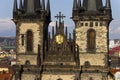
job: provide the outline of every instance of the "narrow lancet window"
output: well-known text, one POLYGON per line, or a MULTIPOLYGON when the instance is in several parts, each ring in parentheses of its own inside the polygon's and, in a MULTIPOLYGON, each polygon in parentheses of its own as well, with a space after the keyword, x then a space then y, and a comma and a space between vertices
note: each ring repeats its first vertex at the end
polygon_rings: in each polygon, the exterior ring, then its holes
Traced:
POLYGON ((27 47, 27 51, 33 51, 33 32, 30 30, 28 30, 27 33, 27 38, 26 42, 27 46, 25 47, 27 47))
POLYGON ((87 34, 88 46, 88 50, 94 50, 95 48, 95 44, 96 46, 95 41, 96 37, 95 30, 91 29, 89 30, 88 30, 87 34))

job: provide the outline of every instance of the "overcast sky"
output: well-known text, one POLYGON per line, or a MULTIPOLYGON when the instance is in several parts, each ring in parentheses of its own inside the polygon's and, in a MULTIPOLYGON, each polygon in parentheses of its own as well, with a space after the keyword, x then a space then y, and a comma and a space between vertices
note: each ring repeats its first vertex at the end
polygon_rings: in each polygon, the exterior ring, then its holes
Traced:
MULTIPOLYGON (((13 3, 14 0, 0 0, 0 36, 15 36, 15 26, 13 22, 11 21, 12 17, 13 3)), ((51 6, 52 16, 52 20, 53 22, 57 20, 53 17, 60 11, 66 16, 65 20, 65 24, 69 27, 70 27, 70 28, 74 26, 74 24, 72 20, 69 18, 73 15, 72 14, 73 0, 50 0, 51 6)), ((115 19, 111 22, 110 27, 110 39, 120 39, 120 0, 111 0, 112 9, 113 19, 115 19)), ((105 1, 107 0, 103 0, 103 1, 105 5, 105 1)), ((53 24, 52 22, 51 25, 53 24)), ((19 3, 19 0, 18 1, 19 3)))

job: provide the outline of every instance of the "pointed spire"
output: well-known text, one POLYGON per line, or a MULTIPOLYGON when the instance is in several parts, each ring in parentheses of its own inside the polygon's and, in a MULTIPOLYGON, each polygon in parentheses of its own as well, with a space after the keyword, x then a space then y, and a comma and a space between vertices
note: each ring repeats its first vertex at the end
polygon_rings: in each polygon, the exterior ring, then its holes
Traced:
POLYGON ((40 10, 41 6, 41 4, 40 0, 35 0, 35 5, 36 3, 35 8, 36 10, 40 10))
POLYGON ((75 30, 73 30, 73 40, 75 40, 75 30))
POLYGON ((58 22, 56 20, 56 34, 57 32, 58 26, 58 22))
POLYGON ((78 7, 80 10, 81 4, 81 0, 78 0, 78 7))
POLYGON ((35 9, 34 11, 35 7, 35 3, 34 0, 27 0, 27 12, 30 13, 34 13, 35 9))
POLYGON ((47 3, 46 9, 47 13, 50 13, 50 1, 48 0, 47 3))
POLYGON ((45 2, 46 1, 42 0, 42 10, 45 11, 45 2))
POLYGON ((25 12, 27 9, 27 1, 29 0, 24 0, 24 5, 23 6, 25 12))
POLYGON ((20 9, 21 11, 23 7, 22 4, 22 0, 20 0, 19 10, 20 9))
POLYGON ((18 9, 17 0, 14 0, 14 3, 13 12, 17 12, 18 9))
POLYGON ((96 11, 99 10, 102 6, 103 8, 102 1, 102 0, 83 0, 83 7, 88 11, 96 11))
POLYGON ((52 27, 52 39, 54 36, 54 27, 52 27))
POLYGON ((77 0, 74 0, 73 6, 73 10, 77 10, 78 6, 77 5, 77 0))
POLYGON ((87 0, 83 0, 83 6, 86 10, 87 9, 88 1, 87 0))
POLYGON ((66 38, 67 40, 68 32, 67 25, 65 31, 66 38))
POLYGON ((69 41, 71 41, 71 33, 69 33, 69 41))
POLYGON ((51 40, 50 35, 50 31, 48 34, 48 47, 49 47, 51 40))
POLYGON ((111 8, 111 5, 110 0, 106 0, 106 8, 111 8))
POLYGON ((64 21, 62 21, 62 28, 64 32, 64 21))
POLYGON ((40 2, 39 1, 40 5, 40 8, 42 8, 41 4, 41 0, 39 0, 40 2))
POLYGON ((97 4, 98 5, 97 8, 99 9, 103 7, 103 3, 102 0, 96 0, 98 1, 97 4))

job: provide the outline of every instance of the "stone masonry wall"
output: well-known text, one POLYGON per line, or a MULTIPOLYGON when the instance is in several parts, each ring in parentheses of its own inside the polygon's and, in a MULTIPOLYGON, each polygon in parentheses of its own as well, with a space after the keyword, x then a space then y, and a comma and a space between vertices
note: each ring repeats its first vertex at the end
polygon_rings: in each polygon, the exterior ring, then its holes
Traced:
POLYGON ((36 76, 33 74, 22 74, 21 80, 35 80, 36 76))
MULTIPOLYGON (((91 27, 87 26, 81 26, 80 23, 82 22, 78 22, 76 29, 75 28, 76 34, 76 43, 78 44, 80 52, 88 52, 86 51, 87 49, 87 31, 90 29, 94 29, 96 32, 96 52, 107 52, 107 29, 105 25, 103 26, 95 26, 91 27)), ((90 23, 86 21, 86 22, 83 23, 90 23)), ((95 25, 95 22, 94 23, 95 25)))
POLYGON ((81 80, 104 80, 102 78, 102 74, 100 73, 82 73, 81 76, 81 80))
POLYGON ((42 41, 43 37, 43 25, 42 24, 44 23, 32 23, 34 22, 28 23, 26 22, 25 24, 25 22, 20 25, 22 26, 19 26, 19 30, 20 28, 19 33, 20 31, 19 36, 19 40, 18 38, 19 41, 18 42, 19 46, 18 44, 18 50, 17 48, 19 54, 20 53, 25 53, 26 51, 26 34, 27 30, 32 30, 33 34, 33 53, 37 53, 38 51, 38 45, 39 43, 42 47, 43 39, 42 41), (24 40, 24 46, 22 46, 22 41, 21 43, 22 39, 21 41, 21 36, 23 33, 25 37, 24 40), (39 34, 40 34, 40 35, 39 36, 39 34))
POLYGON ((79 47, 79 51, 80 65, 85 65, 83 64, 87 61, 89 61, 91 65, 101 66, 105 66, 106 64, 106 55, 108 50, 107 49, 107 45, 108 47, 107 42, 107 30, 106 23, 104 22, 102 22, 102 26, 101 24, 100 26, 101 22, 96 21, 93 22, 92 20, 93 25, 94 26, 90 27, 90 21, 81 21, 81 22, 79 21, 76 26, 76 30, 75 28, 76 34, 76 43, 79 47), (96 33, 96 48, 95 52, 92 52, 90 53, 86 50, 88 50, 87 47, 87 33, 89 29, 94 29, 96 33), (97 22, 98 25, 97 26, 95 25, 96 23, 97 22), (86 24, 88 25, 85 25, 86 24))
POLYGON ((31 66, 32 65, 37 65, 37 55, 19 55, 17 58, 19 62, 16 63, 19 65, 25 65, 25 63, 27 60, 30 61, 31 66))
POLYGON ((75 74, 42 74, 42 80, 56 80, 60 79, 65 80, 75 80, 75 74))
POLYGON ((80 62, 81 67, 82 66, 86 63, 85 62, 89 61, 90 63, 90 65, 95 66, 105 66, 106 65, 106 61, 108 60, 105 60, 106 58, 105 54, 107 53, 97 53, 93 54, 89 53, 85 53, 83 54, 79 54, 80 62))

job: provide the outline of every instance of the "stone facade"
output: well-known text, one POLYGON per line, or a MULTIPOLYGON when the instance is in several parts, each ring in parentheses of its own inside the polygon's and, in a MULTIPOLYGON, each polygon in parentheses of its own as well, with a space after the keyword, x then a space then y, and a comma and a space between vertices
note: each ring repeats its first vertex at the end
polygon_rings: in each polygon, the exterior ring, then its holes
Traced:
POLYGON ((80 52, 82 53, 83 52, 87 52, 87 31, 90 29, 94 29, 96 33, 96 52, 99 52, 97 53, 102 52, 107 52, 108 48, 107 40, 108 36, 107 35, 108 31, 107 27, 106 23, 107 24, 106 22, 102 22, 102 24, 105 24, 101 26, 99 25, 100 23, 101 22, 95 21, 93 22, 92 20, 93 26, 94 27, 90 27, 89 24, 90 26, 90 21, 79 21, 78 23, 77 21, 76 30, 75 28, 76 34, 76 43, 78 44, 80 52), (95 23, 97 22, 98 26, 95 26, 95 23), (87 26, 85 26, 86 22, 88 26, 87 26), (81 26, 81 24, 84 24, 84 26, 81 26))
POLYGON ((94 73, 88 73, 90 72, 86 73, 82 73, 81 76, 81 80, 102 80, 102 73, 96 73, 98 74, 94 73), (86 76, 87 76, 87 77, 86 78, 86 76))
POLYGON ((76 43, 79 47, 79 53, 80 61, 80 65, 84 65, 86 61, 89 61, 91 65, 105 66, 107 61, 106 57, 107 49, 108 51, 107 37, 107 33, 108 31, 106 25, 105 26, 106 22, 103 22, 101 23, 105 25, 101 25, 100 27, 100 22, 96 21, 93 22, 93 27, 89 27, 90 23, 90 21, 79 21, 78 23, 77 21, 76 30, 75 28, 76 34, 76 43), (94 54, 92 51, 92 53, 87 51, 87 34, 88 30, 91 30, 89 29, 94 29, 96 33, 96 37, 95 46, 96 46, 94 54), (95 23, 99 24, 96 26, 95 23), (83 24, 83 26, 80 25, 83 24), (87 24, 87 26, 84 25, 87 24))
POLYGON ((84 53, 79 55, 80 60, 80 64, 82 67, 85 63, 86 62, 88 61, 90 64, 90 65, 97 66, 106 66, 107 58, 106 60, 106 55, 105 54, 107 53, 96 53, 96 55, 94 54, 84 53))
POLYGON ((16 34, 20 34, 18 36, 18 45, 19 43, 17 51, 19 53, 23 53, 23 54, 27 52, 26 47, 26 43, 27 45, 26 40, 26 36, 27 38, 26 34, 28 30, 31 30, 33 33, 33 53, 37 54, 38 50, 38 45, 39 43, 42 47, 43 43, 42 45, 43 41, 43 23, 41 22, 37 22, 39 23, 35 22, 30 21, 32 22, 27 22, 23 21, 25 22, 21 22, 21 25, 17 27, 19 27, 19 33, 16 34), (21 43, 22 40, 21 37, 22 39, 21 35, 24 35, 24 45, 22 45, 22 41, 21 43))
POLYGON ((19 65, 25 65, 26 61, 30 61, 30 64, 33 65, 37 65, 37 55, 33 55, 35 54, 31 55, 27 54, 29 55, 24 55, 20 54, 22 55, 18 55, 17 60, 20 61, 16 63, 19 65))
POLYGON ((75 74, 63 74, 65 73, 61 74, 57 73, 59 74, 43 74, 42 76, 42 80, 49 80, 47 79, 54 80, 60 80, 58 79, 65 80, 74 80, 75 78, 75 74))
POLYGON ((106 10, 105 8, 103 9, 102 1, 103 0, 92 0, 86 1, 88 0, 83 0, 83 6, 79 5, 81 4, 80 1, 74 0, 73 13, 73 14, 72 18, 75 23, 75 35, 76 41, 75 41, 79 49, 79 53, 80 67, 81 67, 80 72, 81 70, 80 76, 81 80, 108 80, 109 69, 108 60, 108 42, 109 36, 108 38, 109 30, 109 25, 112 19, 111 11, 110 0, 106 0, 106 10), (104 10, 102 12, 101 9, 102 9, 104 10))
MULTIPOLYGON (((105 8, 102 4, 102 0, 83 0, 83 4, 81 7, 81 1, 74 0, 73 11, 73 13, 72 18, 75 23, 75 28, 73 34, 73 39, 71 38, 71 34, 69 34, 69 39, 68 37, 68 33, 67 28, 65 32, 64 29, 64 21, 61 20, 66 16, 63 16, 60 11, 58 16, 54 16, 59 20, 58 24, 56 20, 56 34, 53 27, 52 30, 52 39, 50 33, 48 33, 48 26, 51 20, 50 5, 50 4, 49 0, 47 1, 47 5, 45 10, 45 2, 46 1, 42 0, 42 5, 40 4, 40 0, 34 0, 36 1, 30 0, 31 1, 24 0, 24 9, 19 8, 21 9, 18 12, 17 5, 17 0, 15 0, 14 5, 13 15, 14 21, 16 25, 16 42, 17 46, 16 50, 17 54, 17 64, 15 67, 15 80, 108 80, 109 71, 108 60, 108 54, 107 56, 108 48, 108 39, 109 27, 108 29, 109 24, 112 19, 111 13, 110 0, 106 0, 106 6, 105 8)), ((22 5, 22 0, 21 3, 22 5)))
MULTIPOLYGON (((21 21, 20 26, 17 26, 18 30, 17 35, 17 45, 18 43, 17 50, 17 56, 18 54, 17 59, 19 61, 18 65, 24 65, 27 60, 30 61, 31 66, 32 65, 37 65, 37 61, 36 63, 37 59, 38 51, 38 44, 42 46, 43 46, 43 23, 41 22, 24 22, 26 21, 22 22, 21 21), (27 35, 26 34, 28 30, 31 30, 33 33, 33 51, 31 52, 29 52, 26 50, 26 46, 27 42, 26 44, 27 35), (22 37, 20 36, 24 35, 24 45, 22 45, 22 37)), ((42 52, 42 47, 41 50, 42 52)))
POLYGON ((27 79, 31 80, 35 80, 36 76, 33 74, 22 74, 22 78, 21 76, 22 80, 29 80, 27 79))
MULTIPOLYGON (((108 31, 107 26, 106 24, 108 23, 101 21, 79 21, 75 24, 77 24, 76 27, 75 31, 76 33, 76 43, 79 47, 79 52, 80 66, 95 66, 97 67, 94 69, 92 71, 90 67, 91 73, 88 72, 90 71, 83 73, 85 72, 81 73, 81 80, 101 80, 103 79, 102 75, 103 73, 94 72, 94 70, 97 70, 99 71, 99 69, 96 69, 97 68, 103 67, 107 66, 107 60, 108 62, 107 58, 108 46, 107 40, 108 42, 108 35, 107 37, 108 31), (91 29, 95 31, 95 47, 94 51, 88 51, 88 31, 91 30, 91 29), (92 25, 90 28, 90 24, 92 23, 92 25)), ((108 75, 104 76, 107 77, 107 76, 108 75)), ((89 70, 89 67, 88 68, 89 70)))

